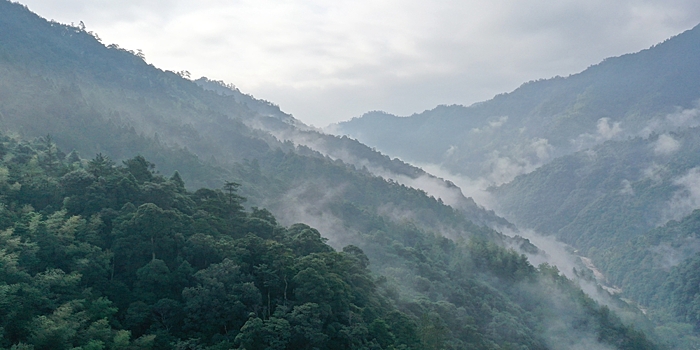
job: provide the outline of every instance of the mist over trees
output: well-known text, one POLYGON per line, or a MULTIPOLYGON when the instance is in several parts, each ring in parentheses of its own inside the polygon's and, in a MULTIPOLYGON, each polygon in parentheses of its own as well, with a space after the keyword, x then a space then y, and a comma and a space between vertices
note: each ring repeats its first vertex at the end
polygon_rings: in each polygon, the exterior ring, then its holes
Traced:
POLYGON ((371 228, 366 233, 379 259, 370 260, 360 247, 349 245, 338 251, 327 245, 319 232, 303 223, 282 227, 268 210, 257 208, 245 209, 235 183, 229 182, 220 190, 202 188, 193 192, 187 190, 178 172, 169 177, 158 174, 154 165, 140 155, 118 164, 100 153, 89 161, 60 151, 48 136, 30 143, 3 135, 0 139, 2 152, 0 193, 3 199, 0 240, 2 257, 0 345, 40 349, 108 348, 112 349, 223 348, 333 349, 344 348, 431 349, 476 347, 497 349, 515 344, 529 348, 545 348, 552 342, 573 344, 588 337, 630 349, 653 348, 642 333, 623 325, 606 307, 600 307, 550 266, 532 267, 526 258, 491 241, 495 231, 475 227, 470 240, 459 243, 421 230, 411 223, 385 223, 380 216, 344 211, 371 228), (563 307, 579 321, 562 319, 567 329, 551 334, 541 329, 555 318, 563 318, 563 307), (367 269, 374 264, 388 275, 380 275, 367 269), (548 303, 550 295, 560 295, 559 304, 548 303), (411 288, 411 293, 401 293, 399 289, 411 288))
MULTIPOLYGON (((456 185, 348 137, 336 137, 308 127, 270 102, 256 99, 229 84, 205 78, 193 81, 185 73, 164 71, 150 65, 139 51, 105 45, 88 28, 46 21, 20 5, 2 0, 0 4, 0 269, 0 348, 5 349, 517 349, 652 349, 695 344, 694 314, 680 305, 694 302, 694 258, 665 269, 652 269, 644 280, 664 281, 663 292, 635 291, 636 281, 623 285, 646 306, 643 297, 672 300, 654 310, 668 310, 668 322, 647 315, 635 305, 601 289, 582 291, 582 280, 595 287, 593 273, 583 268, 570 280, 555 265, 531 263, 531 256, 546 257, 546 253, 518 234, 517 226, 465 197, 456 185)), ((665 132, 618 143, 628 148, 618 159, 595 167, 611 169, 636 153, 650 165, 650 181, 630 176, 638 170, 624 170, 604 184, 617 183, 620 195, 650 191, 627 211, 648 211, 643 198, 663 198, 678 207, 693 202, 695 171, 694 133, 665 132)), ((580 233, 591 246, 576 247, 592 257, 615 283, 639 272, 630 267, 635 258, 658 259, 642 250, 611 250, 604 260, 597 255, 602 245, 623 243, 638 236, 631 232, 643 226, 660 249, 678 249, 694 221, 676 216, 679 221, 653 230, 655 224, 634 223, 613 242, 593 233, 580 233)), ((544 163, 575 162, 586 152, 551 160, 580 146, 618 139, 627 131, 627 120, 614 119, 612 113, 577 127, 580 144, 559 153, 559 142, 534 133, 507 147, 522 149, 520 169, 528 173, 544 163)), ((517 222, 536 226, 512 213, 555 228, 565 227, 568 217, 544 214, 544 208, 564 207, 569 188, 552 186, 552 202, 538 202, 540 188, 518 187, 521 182, 537 183, 521 176, 510 184, 492 191, 517 222)), ((496 129, 508 129, 518 118, 493 111, 505 109, 492 101, 478 124, 450 128, 454 131, 500 135, 496 129)), ((526 84, 510 97, 500 97, 509 108, 538 104, 537 100, 512 97, 540 85, 565 86, 560 77, 552 82, 526 84)), ((446 145, 456 165, 474 163, 462 145, 446 145)), ((671 109, 648 105, 659 126, 674 123, 660 116, 671 109)), ((430 137, 395 128, 416 145, 430 137)), ((493 154, 494 140, 473 150, 485 158, 493 154)), ((601 198, 589 194, 576 202, 587 207, 601 198)), ((595 150, 602 155, 620 146, 607 142, 595 150)), ((437 108, 459 119, 460 106, 437 108)), ((655 211, 660 221, 672 212, 655 211)), ((590 183, 609 176, 602 170, 590 183)), ((534 119, 548 119, 543 108, 534 119)), ((434 157, 430 142, 425 157, 434 157)), ((625 228, 628 221, 609 223, 625 228)), ((561 176, 554 170, 546 179, 561 176)))
POLYGON ((371 112, 350 121, 331 126, 327 130, 352 137, 405 160, 429 164, 455 174, 464 184, 477 183, 490 185, 487 191, 492 207, 524 232, 552 236, 570 246, 569 260, 578 260, 577 270, 568 274, 581 274, 581 264, 593 267, 591 279, 645 313, 652 322, 660 342, 672 349, 697 348, 700 325, 694 315, 698 290, 693 286, 697 278, 697 211, 700 207, 698 140, 700 121, 698 112, 700 67, 697 60, 700 53, 700 27, 696 27, 641 52, 610 58, 575 75, 528 82, 512 92, 498 95, 491 100, 469 106, 443 106, 407 117, 399 117, 380 112, 371 112))

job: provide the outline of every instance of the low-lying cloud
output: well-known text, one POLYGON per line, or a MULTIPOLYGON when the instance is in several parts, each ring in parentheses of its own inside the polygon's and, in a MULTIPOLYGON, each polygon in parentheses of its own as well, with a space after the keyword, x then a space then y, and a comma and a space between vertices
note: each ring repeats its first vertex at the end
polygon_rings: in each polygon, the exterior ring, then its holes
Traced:
POLYGON ((456 185, 464 196, 473 198, 477 204, 488 209, 493 209, 495 203, 494 202, 493 195, 486 189, 493 184, 485 178, 478 178, 474 179, 469 177, 453 173, 438 164, 419 164, 419 166, 427 172, 441 178, 447 179, 456 185))
MULTIPOLYGON (((389 179, 406 186, 421 190, 429 195, 440 199, 446 204, 459 209, 465 204, 466 197, 472 197, 479 205, 490 207, 491 196, 486 190, 491 183, 485 179, 473 180, 467 177, 457 175, 445 170, 437 164, 424 164, 418 165, 427 173, 416 177, 396 173, 366 159, 357 156, 346 149, 329 147, 325 140, 318 134, 292 131, 286 132, 272 132, 277 139, 290 141, 297 145, 304 145, 332 159, 340 159, 345 163, 353 165, 359 169, 366 169, 371 173, 385 179, 389 179)), ((546 156, 548 143, 541 139, 533 142, 532 150, 535 156, 546 156)), ((505 122, 504 118, 498 119, 505 122)))
POLYGON ((297 223, 304 223, 318 230, 322 236, 328 239, 328 244, 336 249, 340 249, 345 246, 354 243, 355 233, 346 229, 342 221, 327 209, 328 204, 343 196, 346 187, 340 183, 332 186, 316 183, 310 183, 306 182, 298 185, 287 192, 276 202, 263 203, 270 208, 282 225, 287 226, 297 223))
POLYGON ((653 150, 656 155, 662 155, 664 156, 669 155, 677 151, 680 147, 680 142, 676 140, 668 134, 663 134, 658 137, 657 141, 653 143, 653 150))
POLYGON ((668 170, 666 166, 653 162, 652 164, 642 170, 642 179, 647 179, 651 180, 656 183, 660 183, 668 173, 668 170))
POLYGON ((597 123, 597 133, 598 131, 597 140, 600 141, 604 141, 609 140, 616 136, 622 132, 621 123, 619 122, 614 122, 610 123, 610 118, 600 118, 597 123))
MULTIPOLYGON (((645 127, 639 132, 638 136, 646 138, 654 133, 658 134, 662 134, 677 131, 681 129, 700 126, 700 108, 680 109, 661 118, 652 118, 645 127)), ((700 101, 695 101, 696 106, 700 104, 700 101)))
POLYGON ((620 190, 620 194, 631 196, 634 196, 635 192, 630 181, 626 179, 621 180, 622 189, 620 190))
POLYGON ((667 204, 667 206, 662 215, 663 219, 661 223, 662 224, 671 219, 678 220, 688 215, 694 210, 700 208, 700 167, 696 167, 691 169, 684 175, 674 181, 675 185, 680 187, 679 191, 676 191, 671 199, 667 204))
POLYGON ((571 144, 573 145, 575 150, 584 150, 606 141, 619 138, 619 137, 623 136, 623 130, 621 122, 611 122, 610 118, 604 117, 606 118, 600 118, 596 123, 596 133, 585 133, 580 135, 576 138, 571 140, 571 144))
POLYGON ((529 173, 551 160, 554 152, 554 148, 547 139, 541 138, 534 138, 522 145, 514 146, 511 152, 504 154, 496 150, 491 152, 483 167, 486 171, 487 175, 484 177, 493 185, 500 185, 512 181, 516 176, 529 173))

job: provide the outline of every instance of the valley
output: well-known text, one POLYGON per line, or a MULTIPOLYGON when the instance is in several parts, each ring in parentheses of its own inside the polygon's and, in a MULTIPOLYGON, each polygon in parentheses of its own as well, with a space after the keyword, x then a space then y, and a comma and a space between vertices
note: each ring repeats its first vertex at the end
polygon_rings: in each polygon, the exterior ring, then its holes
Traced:
POLYGON ((461 176, 464 183, 479 182, 491 194, 490 205, 496 212, 522 229, 553 237, 577 250, 586 267, 606 291, 638 305, 663 331, 671 321, 677 327, 687 327, 679 348, 693 348, 696 336, 686 330, 698 326, 686 315, 688 293, 696 293, 685 287, 679 289, 671 282, 694 261, 696 230, 692 223, 698 204, 696 197, 698 114, 696 109, 699 89, 683 84, 683 91, 656 88, 695 77, 699 26, 642 52, 611 58, 578 74, 528 83, 513 91, 472 106, 444 106, 407 117, 399 117, 373 112, 349 121, 330 126, 327 130, 352 137, 405 160, 426 163, 461 176), (419 150, 401 142, 420 137, 430 148, 419 150), (406 135, 403 140, 391 136, 406 135))
POLYGON ((196 79, 151 65, 137 52, 106 44, 83 27, 48 21, 18 3, 0 0, 0 323, 0 349, 466 349, 688 349, 700 347, 698 271, 700 247, 700 115, 697 108, 700 97, 700 26, 641 52, 610 58, 575 75, 529 82, 514 91, 471 106, 443 106, 404 118, 377 111, 321 130, 303 123, 274 103, 253 97, 232 85, 205 77, 196 79))

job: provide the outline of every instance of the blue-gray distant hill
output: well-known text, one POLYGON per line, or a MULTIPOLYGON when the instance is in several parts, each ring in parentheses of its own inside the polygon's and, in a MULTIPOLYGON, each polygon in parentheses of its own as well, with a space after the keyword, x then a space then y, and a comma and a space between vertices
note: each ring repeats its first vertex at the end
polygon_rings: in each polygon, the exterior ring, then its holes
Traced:
POLYGON ((697 123, 696 117, 667 117, 672 114, 694 109, 700 95, 700 27, 696 27, 639 53, 610 58, 579 73, 569 76, 528 82, 512 92, 497 95, 493 99, 466 107, 458 105, 443 106, 406 117, 400 117, 380 112, 372 112, 328 128, 335 133, 352 137, 385 153, 413 162, 442 164, 452 171, 473 177, 487 177, 497 183, 507 182, 518 174, 528 172, 558 156, 570 153, 612 139, 617 139, 697 123))

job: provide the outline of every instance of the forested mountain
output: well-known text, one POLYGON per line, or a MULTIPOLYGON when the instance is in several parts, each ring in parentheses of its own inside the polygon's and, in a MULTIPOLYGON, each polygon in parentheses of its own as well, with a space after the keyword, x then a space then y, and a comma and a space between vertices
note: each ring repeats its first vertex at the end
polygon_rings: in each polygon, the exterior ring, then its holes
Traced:
MULTIPOLYGON (((53 133, 55 142, 67 149, 74 149, 83 154, 105 153, 117 159, 127 158, 138 153, 148 156, 168 171, 179 169, 184 179, 195 188, 202 185, 217 186, 222 184, 231 166, 244 160, 264 159, 278 149, 284 152, 294 151, 295 144, 307 145, 323 154, 305 151, 306 158, 333 157, 387 175, 408 180, 427 178, 455 198, 454 202, 473 215, 474 220, 500 220, 493 215, 483 212, 451 184, 428 175, 420 169, 382 155, 355 141, 314 132, 269 102, 257 100, 219 82, 203 79, 193 82, 172 72, 162 71, 146 63, 139 54, 112 45, 105 47, 90 33, 83 29, 48 22, 16 5, 4 1, 0 29, 3 79, 0 83, 2 127, 32 138, 53 133), (188 166, 175 166, 175 161, 188 166)), ((244 193, 257 203, 263 198, 256 193, 244 193)))
POLYGON ((346 122, 331 126, 329 130, 341 135, 348 135, 383 152, 412 162, 441 164, 453 172, 474 178, 482 177, 499 184, 512 180, 516 175, 529 172, 559 156, 590 147, 611 139, 624 139, 630 136, 646 136, 653 132, 672 131, 681 126, 696 126, 700 124, 694 109, 700 94, 700 27, 696 27, 647 50, 608 59, 581 72, 570 76, 528 82, 512 92, 497 95, 493 99, 466 107, 457 105, 443 106, 408 117, 399 117, 380 112, 372 112, 346 122))
POLYGON ((694 283, 698 280, 697 259, 700 248, 698 218, 700 172, 700 130, 696 127, 663 134, 653 134, 646 138, 639 137, 624 141, 610 141, 594 148, 557 159, 529 174, 520 176, 512 182, 492 190, 503 212, 521 227, 532 228, 542 233, 554 235, 593 259, 606 275, 610 283, 620 287, 624 296, 649 309, 660 323, 689 323, 689 328, 700 332, 700 322, 695 313, 695 300, 700 294, 694 283))
POLYGON ((45 21, 18 4, 0 0, 0 127, 9 134, 0 139, 0 214, 0 347, 19 349, 219 349, 230 348, 253 349, 464 349, 567 349, 577 346, 630 349, 656 348, 637 328, 649 330, 643 317, 619 303, 603 308, 550 265, 532 266, 520 252, 506 247, 538 252, 527 240, 505 236, 483 225, 511 225, 462 196, 457 187, 409 165, 380 154, 354 140, 329 136, 304 126, 272 104, 252 98, 229 86, 206 79, 195 81, 148 65, 140 53, 104 44, 84 28, 45 21), (401 184, 419 180, 432 181, 453 196, 454 208, 420 190, 401 184), (614 313, 620 309, 628 312, 624 323, 614 313))
POLYGON ((700 292, 697 288, 698 272, 697 211, 700 207, 700 175, 700 122, 697 104, 700 97, 700 30, 699 26, 641 52, 607 59, 578 74, 526 83, 514 91, 471 106, 443 106, 408 117, 399 117, 375 111, 329 128, 336 133, 348 135, 390 154, 409 161, 438 164, 455 173, 485 179, 500 186, 491 189, 497 211, 520 227, 555 237, 572 246, 576 254, 588 258, 601 270, 600 281, 616 288, 630 303, 639 305, 655 323, 670 347, 696 348, 700 329, 697 307, 700 292))
POLYGON ((529 174, 518 177, 513 181, 493 190, 502 212, 524 226, 549 234, 556 234, 565 241, 587 251, 594 246, 600 247, 603 239, 608 243, 621 244, 637 234, 663 224, 671 219, 679 219, 691 213, 698 205, 696 183, 698 179, 697 169, 700 164, 700 133, 698 128, 689 128, 675 132, 651 135, 646 138, 639 137, 624 141, 611 141, 590 149, 559 158, 529 174))
POLYGON ((370 261, 360 248, 351 245, 338 252, 326 244, 318 231, 302 223, 283 228, 266 209, 244 210, 234 183, 227 183, 223 190, 201 189, 189 193, 177 171, 169 179, 156 173, 153 164, 139 155, 118 166, 102 154, 89 161, 60 151, 49 138, 30 143, 0 135, 0 193, 3 197, 0 227, 0 345, 14 349, 237 349, 383 349, 507 348, 517 345, 522 348, 567 348, 573 344, 602 342, 628 349, 654 348, 643 335, 624 326, 607 308, 601 308, 549 265, 534 269, 523 257, 487 241, 489 230, 483 229, 466 244, 424 234, 408 224, 397 234, 386 225, 387 232, 371 232, 376 248, 408 265, 383 278, 368 271, 370 261), (433 299, 441 293, 450 300, 408 299, 397 290, 407 287, 397 274, 409 273, 413 264, 421 273, 412 280, 433 299), (555 294, 560 299, 556 304, 547 301, 555 294), (394 240, 390 249, 385 242, 394 240))

